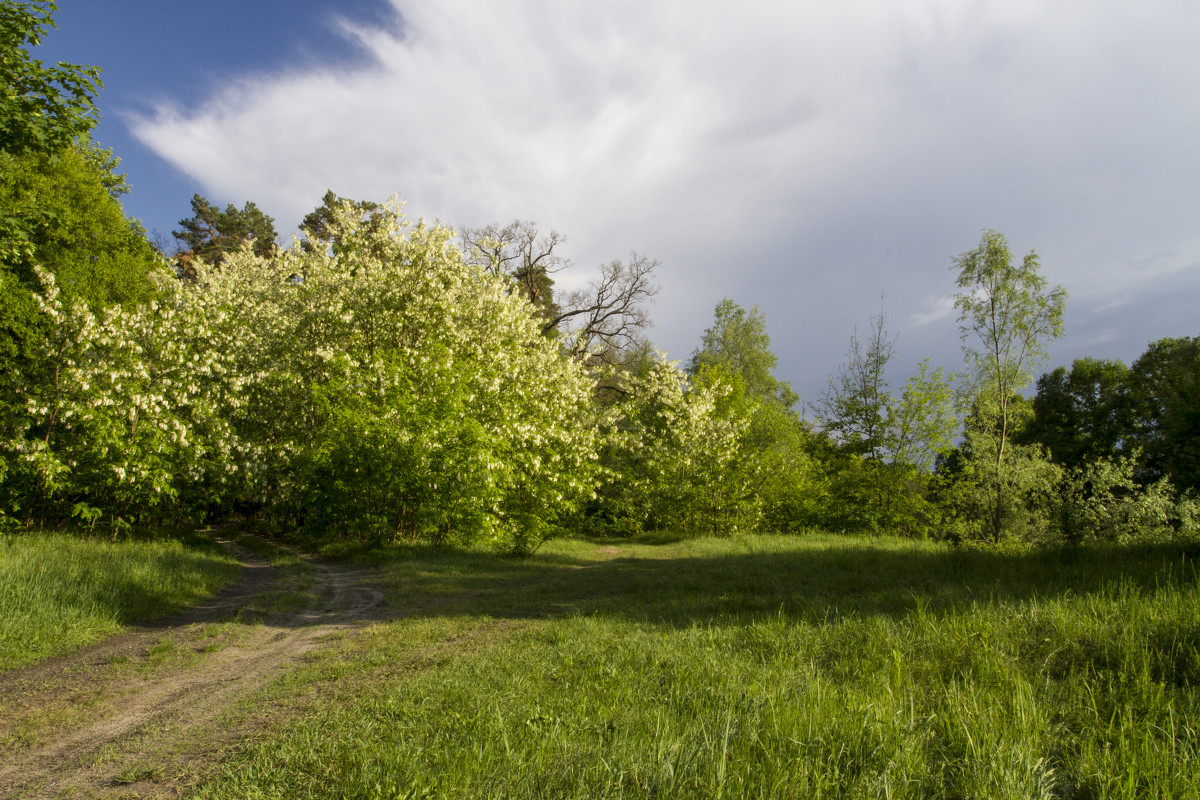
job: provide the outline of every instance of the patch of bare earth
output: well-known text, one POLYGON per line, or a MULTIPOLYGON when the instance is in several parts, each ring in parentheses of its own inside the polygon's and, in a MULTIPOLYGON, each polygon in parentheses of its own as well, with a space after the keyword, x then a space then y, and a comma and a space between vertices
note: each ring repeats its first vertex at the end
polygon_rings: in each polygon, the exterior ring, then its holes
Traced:
POLYGON ((267 560, 225 541, 244 563, 243 578, 209 604, 173 620, 142 627, 85 650, 0 677, 0 798, 111 797, 175 797, 219 765, 225 752, 270 721, 271 710, 245 702, 332 634, 346 631, 384 617, 383 594, 375 586, 376 574, 350 566, 309 560, 315 584, 306 588, 308 600, 298 612, 268 612, 253 620, 245 613, 256 601, 288 589, 285 578, 267 560))

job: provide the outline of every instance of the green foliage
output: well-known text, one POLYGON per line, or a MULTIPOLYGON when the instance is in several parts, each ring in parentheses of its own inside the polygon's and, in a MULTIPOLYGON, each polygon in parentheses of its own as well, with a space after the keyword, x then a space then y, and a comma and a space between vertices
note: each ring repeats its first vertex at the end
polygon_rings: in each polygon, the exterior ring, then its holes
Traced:
POLYGON ((1131 367, 1128 379, 1130 401, 1133 417, 1131 442, 1143 451, 1143 480, 1149 483, 1166 476, 1178 489, 1200 492, 1200 337, 1163 339, 1152 343, 1131 367))
POLYGON ((0 180, 0 210, 23 221, 25 253, 10 252, 2 267, 28 291, 40 288, 32 267, 35 263, 55 274, 65 299, 79 298, 96 308, 114 304, 130 304, 149 299, 155 289, 148 276, 160 262, 139 223, 126 218, 118 198, 127 191, 123 175, 115 173, 118 163, 109 150, 100 149, 85 139, 63 150, 54 161, 42 155, 29 155, 12 159, 0 180))
POLYGON ((755 309, 749 314, 728 299, 717 306, 715 324, 706 334, 703 348, 695 353, 687 374, 660 356, 630 360, 625 370, 601 381, 602 397, 610 397, 603 455, 606 477, 589 520, 593 529, 621 534, 663 529, 684 535, 739 533, 767 526, 780 530, 794 530, 807 518, 802 497, 811 468, 807 447, 809 432, 791 408, 796 395, 769 372, 775 361, 762 317, 755 309))
POLYGON ((766 330, 765 319, 756 306, 748 311, 727 297, 714 308, 714 324, 704 332, 700 347, 693 352, 687 370, 690 375, 698 375, 704 367, 720 365, 741 376, 747 392, 755 398, 779 402, 786 408, 792 408, 800 399, 787 383, 779 380, 772 373, 778 360, 770 348, 770 338, 766 330))
POLYGON ((929 371, 929 358, 919 363, 917 373, 907 379, 891 416, 893 427, 891 449, 893 463, 912 466, 919 474, 929 474, 939 455, 948 451, 958 431, 959 421, 955 413, 954 375, 946 376, 942 367, 929 371))
POLYGON ((276 234, 273 218, 263 213, 253 202, 247 201, 241 210, 229 203, 223 211, 196 193, 190 201, 194 216, 179 221, 181 229, 172 233, 186 248, 176 255, 180 271, 183 276, 192 279, 196 278, 198 262, 213 267, 220 266, 229 255, 248 245, 256 255, 266 258, 274 254, 276 234))
POLYGON ((1040 446, 1008 443, 1001 458, 1001 442, 992 429, 968 427, 954 462, 956 469, 941 475, 948 485, 943 487, 940 498, 948 508, 944 532, 954 540, 981 540, 998 544, 1005 535, 1027 542, 1051 542, 1057 534, 1052 518, 1060 483, 1063 476, 1061 468, 1048 459, 1040 446))
POLYGON ((463 263, 444 228, 408 225, 393 207, 364 220, 359 208, 344 203, 331 224, 338 246, 319 251, 301 246, 263 258, 246 246, 216 268, 196 262, 196 281, 181 281, 161 272, 158 300, 130 308, 93 309, 82 302, 63 303, 52 274, 39 273, 45 289, 34 297, 47 333, 37 346, 49 379, 23 382, 11 398, 4 441, 4 501, 30 523, 68 517, 71 508, 90 526, 108 525, 114 537, 134 522, 154 524, 255 508, 272 520, 298 522, 311 534, 389 539, 400 536, 440 543, 486 541, 512 551, 536 550, 592 491, 595 449, 590 383, 581 367, 541 334, 524 301, 508 293, 507 284, 463 263))
POLYGON ((542 337, 526 301, 509 293, 507 283, 464 263, 446 228, 408 225, 393 206, 364 221, 361 209, 347 203, 338 210, 331 229, 339 244, 325 252, 299 246, 268 259, 243 249, 215 271, 201 267, 198 281, 187 283, 186 306, 206 309, 213 345, 232 354, 240 401, 228 418, 246 455, 240 492, 274 515, 288 516, 321 535, 424 538, 436 542, 490 541, 500 548, 533 551, 591 491, 595 433, 590 410, 590 384, 579 364, 564 358, 554 341, 542 337))
POLYGON ((745 389, 731 373, 708 373, 705 380, 690 386, 685 373, 659 355, 642 376, 629 376, 622 399, 610 409, 602 437, 604 444, 602 460, 606 473, 595 514, 606 528, 618 532, 665 529, 685 534, 737 532, 753 526, 758 516, 757 498, 749 491, 747 470, 751 468, 742 456, 741 437, 750 424, 744 407, 745 389))
POLYGON ((1021 498, 1008 498, 1009 491, 1040 491, 1047 473, 1036 454, 1009 450, 1010 439, 1018 426, 1013 407, 1014 396, 1031 380, 1033 366, 1045 357, 1045 343, 1062 335, 1066 292, 1060 286, 1048 291, 1035 253, 1031 252, 1016 266, 1004 237, 995 231, 985 230, 979 246, 953 259, 960 293, 955 298, 964 348, 975 381, 971 391, 976 421, 968 434, 973 455, 972 478, 983 485, 980 507, 990 515, 985 519, 986 536, 999 543, 1015 509, 1028 504, 1021 498), (986 467, 976 459, 986 452, 994 463, 986 467), (967 346, 968 337, 976 341, 977 347, 967 346))
POLYGON ((45 366, 44 377, 19 376, 5 419, 7 437, 0 445, 10 464, 2 489, 6 511, 23 515, 27 523, 65 518, 62 509, 86 505, 89 528, 104 515, 115 538, 133 517, 175 518, 192 513, 206 482, 229 469, 218 462, 229 452, 221 446, 230 434, 223 420, 220 387, 213 379, 225 354, 209 349, 194 318, 194 309, 180 302, 178 281, 161 273, 161 299, 127 310, 115 305, 97 312, 78 299, 64 306, 52 274, 39 270, 44 292, 35 296, 48 332, 38 346, 37 361, 45 366))
POLYGON ((1037 393, 1033 401, 1033 419, 1020 436, 1023 443, 1037 442, 1044 446, 1056 462, 1069 468, 1079 468, 1097 460, 1116 456, 1132 433, 1130 407, 1126 388, 1129 374, 1128 368, 1122 362, 1083 357, 1074 361, 1069 371, 1060 366, 1037 381, 1037 393))
POLYGON ((924 538, 934 532, 941 515, 929 498, 928 473, 936 456, 948 448, 958 427, 952 404, 953 392, 941 368, 930 372, 928 358, 920 364, 918 373, 908 379, 899 398, 891 392, 885 373, 894 352, 894 338, 887 334, 883 314, 871 318, 867 339, 852 334, 848 357, 815 408, 825 439, 819 461, 823 475, 821 508, 810 521, 828 529, 854 532, 895 533, 924 538))
POLYGON ((364 222, 381 221, 385 218, 381 213, 380 205, 371 201, 351 201, 339 197, 331 190, 327 190, 320 205, 304 217, 299 227, 305 235, 305 249, 314 249, 317 243, 327 246, 337 245, 338 227, 337 219, 346 203, 361 214, 364 222))
POLYGON ((1070 472, 1060 486, 1058 515, 1062 536, 1073 541, 1085 538, 1118 541, 1163 541, 1178 537, 1191 538, 1198 532, 1191 516, 1191 504, 1186 499, 1180 500, 1165 478, 1142 488, 1135 481, 1136 455, 1114 459, 1097 459, 1086 463, 1070 472))
POLYGON ((97 121, 94 98, 101 85, 98 68, 62 63, 49 67, 31 56, 29 50, 41 43, 48 27, 54 27, 53 12, 57 10, 55 2, 23 2, 4 0, 0 5, 0 158, 6 171, 10 166, 5 157, 29 154, 53 156, 93 129, 97 121))
POLYGON ((113 304, 131 304, 148 299, 155 292, 150 276, 161 262, 138 223, 127 219, 116 196, 124 191, 123 176, 115 174, 116 159, 85 140, 60 152, 55 159, 34 153, 8 159, 8 167, 0 177, 0 217, 19 223, 20 236, 0 242, 0 363, 5 366, 1 393, 10 396, 15 390, 12 382, 17 371, 32 380, 46 369, 36 356, 48 330, 33 296, 40 288, 35 264, 54 274, 65 300, 78 299, 97 309, 113 304))
POLYGON ((894 353, 894 337, 888 337, 885 328, 885 319, 882 313, 871 319, 870 334, 865 342, 859 338, 857 331, 852 335, 846 362, 841 367, 837 376, 829 378, 828 385, 817 406, 818 416, 822 429, 835 438, 847 452, 857 454, 871 460, 882 460, 894 436, 891 423, 895 412, 895 403, 887 383, 886 368, 894 353))

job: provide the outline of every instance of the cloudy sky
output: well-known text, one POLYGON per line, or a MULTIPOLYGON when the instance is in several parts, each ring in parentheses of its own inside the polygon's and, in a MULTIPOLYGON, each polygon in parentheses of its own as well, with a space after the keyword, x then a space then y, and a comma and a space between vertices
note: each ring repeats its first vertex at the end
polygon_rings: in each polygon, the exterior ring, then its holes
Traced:
POLYGON ((41 57, 95 64, 105 69, 98 139, 122 157, 133 191, 125 206, 151 229, 169 236, 195 191, 222 203, 255 200, 288 233, 328 188, 352 198, 403 197, 410 214, 459 226, 528 219, 566 234, 580 280, 601 263, 636 251, 662 261, 652 338, 675 358, 687 359, 723 296, 764 312, 780 363, 778 373, 811 402, 844 355, 850 335, 882 308, 897 340, 896 384, 926 355, 953 369, 962 359, 950 295, 954 289, 950 258, 977 245, 984 227, 1003 232, 1017 257, 1036 248, 1048 279, 1069 289, 1067 336, 1051 348, 1051 367, 1085 355, 1133 360, 1153 338, 1200 335, 1200 6, 1191 0, 863 0, 718 3, 705 0, 558 2, 531 0, 235 0, 187 4, 124 0, 115 5, 64 1, 41 57))

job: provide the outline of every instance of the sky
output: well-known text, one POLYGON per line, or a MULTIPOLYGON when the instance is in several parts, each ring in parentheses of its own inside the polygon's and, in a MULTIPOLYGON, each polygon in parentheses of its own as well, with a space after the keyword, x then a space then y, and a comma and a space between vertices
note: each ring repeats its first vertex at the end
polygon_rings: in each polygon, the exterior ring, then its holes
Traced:
POLYGON ((1200 335, 1200 5, 1190 0, 795 0, 558 2, 543 0, 210 0, 205 3, 60 0, 56 24, 35 56, 102 67, 98 141, 120 157, 131 188, 124 207, 153 233, 169 238, 197 192, 222 205, 254 200, 287 236, 328 189, 355 199, 405 199, 409 215, 461 227, 524 219, 565 234, 575 268, 559 284, 584 284, 601 264, 636 252, 661 261, 651 338, 674 359, 687 360, 723 297, 762 312, 779 362, 777 374, 813 403, 844 359, 851 335, 882 312, 896 343, 891 382, 898 387, 924 357, 953 370, 962 364, 951 257, 977 247, 984 228, 1004 233, 1017 260, 1035 249, 1048 282, 1067 288, 1066 336, 1051 345, 1046 370, 1084 356, 1133 360, 1159 337, 1200 335))

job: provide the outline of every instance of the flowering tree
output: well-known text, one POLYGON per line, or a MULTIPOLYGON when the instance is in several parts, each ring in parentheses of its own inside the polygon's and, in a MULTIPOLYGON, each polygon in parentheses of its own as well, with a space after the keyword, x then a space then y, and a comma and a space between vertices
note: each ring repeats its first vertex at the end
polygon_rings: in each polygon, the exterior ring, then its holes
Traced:
POLYGON ((555 342, 542 336, 528 305, 504 280, 464 263, 447 228, 408 224, 394 204, 365 222, 349 204, 334 217, 337 248, 301 247, 264 258, 247 247, 227 257, 218 270, 198 264, 194 281, 177 281, 162 272, 157 300, 134 308, 94 311, 81 303, 64 305, 48 272, 38 301, 51 331, 44 344, 50 378, 25 385, 22 402, 8 403, 3 421, 6 507, 44 518, 71 506, 87 519, 112 521, 115 533, 132 515, 145 519, 210 512, 236 501, 318 533, 467 542, 484 539, 511 550, 531 550, 555 531, 561 519, 592 494, 596 455, 590 380, 555 342))
POLYGON ((759 515, 757 499, 743 473, 751 468, 743 457, 742 439, 751 421, 739 401, 745 390, 710 375, 710 381, 692 383, 675 362, 668 362, 660 353, 640 376, 628 376, 623 399, 613 407, 605 427, 604 464, 607 476, 600 490, 599 513, 619 530, 664 528, 686 533, 727 533, 753 526, 759 515))
POLYGON ((216 445, 231 438, 221 397, 227 387, 211 378, 220 374, 224 352, 194 347, 185 334, 194 327, 180 306, 175 281, 162 273, 160 298, 129 311, 115 306, 95 312, 80 299, 64 306, 51 273, 38 270, 44 291, 34 297, 48 321, 48 337, 40 343, 43 379, 18 376, 20 402, 5 405, 3 448, 10 466, 4 482, 4 502, 8 513, 21 512, 27 520, 59 516, 65 507, 92 524, 106 516, 115 534, 133 517, 177 515, 203 494, 198 490, 218 472, 228 471, 228 449, 216 445))
POLYGON ((464 263, 448 228, 407 224, 396 205, 389 206, 367 224, 349 203, 331 221, 339 244, 325 251, 297 246, 270 260, 246 250, 228 258, 219 272, 203 271, 188 291, 210 307, 218 345, 238 352, 237 376, 244 384, 245 403, 233 410, 232 426, 254 462, 246 492, 274 512, 292 515, 313 531, 465 541, 481 537, 518 550, 530 550, 553 532, 560 517, 591 493, 595 435, 590 420, 590 384, 580 366, 563 357, 557 344, 543 337, 527 303, 511 292, 506 280, 464 263))

